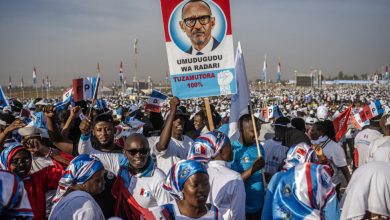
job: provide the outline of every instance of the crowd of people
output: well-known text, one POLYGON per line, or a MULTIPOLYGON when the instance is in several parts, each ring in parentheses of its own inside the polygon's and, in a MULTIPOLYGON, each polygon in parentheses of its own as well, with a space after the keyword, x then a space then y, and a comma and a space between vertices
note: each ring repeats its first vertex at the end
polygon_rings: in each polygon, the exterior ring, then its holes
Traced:
POLYGON ((253 114, 242 114, 236 122, 239 135, 235 137, 229 136, 231 101, 229 96, 210 98, 211 120, 207 118, 206 106, 202 99, 180 100, 176 97, 170 97, 161 107, 161 112, 151 112, 144 109, 147 98, 138 97, 134 100, 121 96, 100 97, 96 102, 84 101, 58 104, 55 99, 19 100, 13 97, 0 112, 0 219, 226 219, 390 219, 390 90, 386 87, 356 87, 309 89, 275 87, 251 91, 253 114), (368 119, 363 128, 356 128, 350 123, 342 139, 337 141, 333 119, 351 105, 354 113, 361 111, 364 105, 380 100, 384 112, 368 119), (270 105, 277 106, 281 114, 264 117, 262 109, 270 105))

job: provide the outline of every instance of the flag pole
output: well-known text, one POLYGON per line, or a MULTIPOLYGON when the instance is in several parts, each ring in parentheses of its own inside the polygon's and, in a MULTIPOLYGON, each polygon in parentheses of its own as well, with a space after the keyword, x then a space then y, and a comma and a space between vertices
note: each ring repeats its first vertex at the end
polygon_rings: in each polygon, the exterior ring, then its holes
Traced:
POLYGON ((210 105, 209 98, 207 97, 205 98, 204 99, 205 105, 208 121, 209 127, 211 132, 212 131, 214 130, 214 126, 212 116, 210 105))
MULTIPOLYGON (((258 157, 261 158, 262 156, 260 149, 259 141, 258 138, 257 129, 255 121, 253 109, 251 101, 249 104, 251 117, 254 130, 255 136, 256 145, 258 153, 258 157)), ((267 186, 267 183, 266 182, 264 172, 261 172, 262 176, 263 183, 266 189, 267 186)))

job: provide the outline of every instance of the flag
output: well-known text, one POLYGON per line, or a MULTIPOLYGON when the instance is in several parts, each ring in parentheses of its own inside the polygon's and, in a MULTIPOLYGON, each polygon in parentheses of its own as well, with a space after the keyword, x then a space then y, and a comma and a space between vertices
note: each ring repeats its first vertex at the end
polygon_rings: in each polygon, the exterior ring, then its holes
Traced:
POLYGON ((280 82, 281 80, 281 67, 280 60, 278 63, 276 77, 276 82, 280 82))
POLYGON ((153 90, 145 107, 145 111, 150 110, 148 111, 159 113, 161 112, 161 107, 166 99, 169 97, 155 90, 153 90))
POLYGON ((369 121, 367 120, 363 121, 362 118, 361 118, 359 113, 355 114, 354 114, 351 119, 351 122, 354 127, 359 130, 363 127, 369 124, 369 121))
POLYGON ((21 79, 21 84, 20 85, 23 90, 24 85, 23 77, 23 75, 21 79))
POLYGON ((335 129, 336 135, 336 140, 337 142, 340 141, 340 140, 346 132, 348 127, 349 116, 350 116, 352 109, 352 105, 345 110, 341 113, 334 119, 333 124, 335 129))
POLYGON ((366 116, 364 112, 364 108, 363 111, 359 112, 359 116, 362 122, 366 122, 367 120, 366 116))
POLYGON ((376 99, 375 102, 371 102, 369 106, 370 106, 371 114, 372 112, 373 117, 380 115, 384 113, 384 109, 383 109, 379 99, 376 99))
POLYGON ((265 59, 264 60, 262 74, 263 74, 262 79, 265 83, 267 80, 267 71, 266 73, 267 69, 267 65, 266 56, 265 54, 265 59))
POLYGON ((46 88, 49 88, 49 78, 47 74, 46 79, 46 86, 45 84, 46 88))
POLYGON ((67 103, 71 101, 72 96, 73 88, 71 88, 69 89, 63 93, 62 99, 63 103, 67 103))
POLYGON ((135 38, 134 43, 134 51, 136 55, 137 53, 137 46, 138 42, 137 38, 135 38))
POLYGON ((263 119, 268 120, 272 118, 276 118, 275 119, 283 116, 283 114, 280 109, 277 105, 271 105, 273 106, 266 107, 261 110, 261 115, 263 119))
POLYGON ((121 61, 120 66, 119 74, 119 78, 121 85, 123 82, 123 64, 121 61))
POLYGON ((235 65, 237 80, 237 93, 231 96, 231 102, 230 112, 229 125, 229 138, 232 140, 237 140, 239 135, 238 126, 237 128, 238 119, 243 115, 248 113, 248 105, 250 97, 247 78, 243 53, 241 48, 240 41, 238 44, 235 61, 235 65))
POLYGON ((46 118, 43 112, 41 110, 40 112, 36 112, 35 115, 34 126, 38 128, 48 129, 47 128, 47 123, 46 118))
POLYGON ((89 77, 83 78, 73 79, 73 100, 76 102, 83 100, 91 100, 95 97, 94 96, 96 90, 97 92, 98 80, 100 84, 100 76, 96 77, 89 77))
POLYGON ((100 80, 100 75, 99 73, 96 79, 96 82, 92 85, 96 85, 94 86, 93 99, 91 100, 96 100, 98 95, 98 91, 101 79, 100 80))
POLYGON ((9 84, 8 89, 11 89, 12 87, 12 80, 10 75, 9 78, 9 84))
POLYGON ((6 96, 5 95, 5 94, 1 86, 0 87, 0 106, 4 108, 4 107, 9 106, 10 106, 6 96))
POLYGON ((36 85, 37 83, 36 67, 34 67, 33 70, 33 85, 36 85))

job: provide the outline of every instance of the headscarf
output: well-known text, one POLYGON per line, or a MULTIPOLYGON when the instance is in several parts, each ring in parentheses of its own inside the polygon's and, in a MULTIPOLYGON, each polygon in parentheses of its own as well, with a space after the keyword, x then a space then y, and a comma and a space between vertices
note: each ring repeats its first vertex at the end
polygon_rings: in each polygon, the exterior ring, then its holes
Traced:
POLYGON ((82 184, 89 180, 93 175, 101 169, 103 169, 103 166, 99 159, 91 155, 85 154, 81 154, 73 159, 70 163, 61 179, 60 179, 58 188, 55 196, 52 202, 57 203, 67 191, 69 187, 79 184, 82 184))
POLYGON ((345 202, 341 205, 342 209, 342 214, 341 219, 362 219, 366 213, 366 211, 376 214, 390 217, 390 166, 389 162, 379 161, 373 161, 360 167, 354 172, 345 192, 343 200, 345 202))
POLYGON ((3 216, 4 214, 13 218, 20 217, 24 217, 27 219, 33 219, 33 214, 32 209, 23 183, 18 176, 12 173, 2 170, 0 170, 0 212, 0 216, 3 216))
POLYGON ((219 131, 215 130, 213 131, 212 131, 202 135, 195 139, 190 149, 187 159, 191 160, 195 160, 206 163, 216 157, 224 145, 228 143, 229 139, 227 135, 219 131))
POLYGON ((288 150, 286 159, 285 160, 285 165, 283 166, 283 170, 288 170, 293 167, 299 164, 301 164, 307 162, 314 162, 315 158, 315 154, 313 149, 308 145, 303 142, 293 146, 288 150))
MULTIPOLYGON (((0 168, 4 170, 8 170, 9 172, 10 166, 10 161, 16 154, 17 153, 21 151, 26 151, 30 157, 31 158, 32 158, 31 154, 27 149, 23 147, 21 143, 17 142, 13 142, 6 145, 4 150, 1 152, 0 157, 0 168)), ((30 170, 31 168, 32 167, 27 168, 30 170)))
MULTIPOLYGON (((273 218, 280 219, 288 217, 294 219, 320 219, 323 217, 321 211, 332 199, 337 199, 334 187, 331 180, 331 175, 327 166, 311 163, 298 164, 298 165, 287 171, 283 175, 280 179, 275 189, 272 207, 272 214, 273 218)), ((340 216, 337 208, 334 212, 329 214, 333 216, 340 216)))
POLYGON ((170 196, 176 200, 183 200, 183 195, 182 191, 184 187, 184 184, 188 178, 197 173, 203 173, 207 174, 207 170, 203 164, 195 160, 182 160, 173 165, 172 167, 167 175, 165 183, 164 182, 162 186, 170 195, 170 196))

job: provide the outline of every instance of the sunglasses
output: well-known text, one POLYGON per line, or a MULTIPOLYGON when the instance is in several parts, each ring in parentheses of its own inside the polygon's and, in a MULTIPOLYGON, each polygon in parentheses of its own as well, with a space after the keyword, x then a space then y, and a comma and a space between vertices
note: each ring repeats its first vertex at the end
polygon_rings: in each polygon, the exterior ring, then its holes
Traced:
POLYGON ((12 159, 10 162, 11 165, 16 166, 21 163, 26 165, 30 163, 30 158, 27 157, 25 158, 12 159))
POLYGON ((149 149, 143 148, 141 149, 135 149, 125 150, 126 152, 133 156, 134 156, 139 153, 139 154, 144 156, 148 154, 149 153, 149 149))

